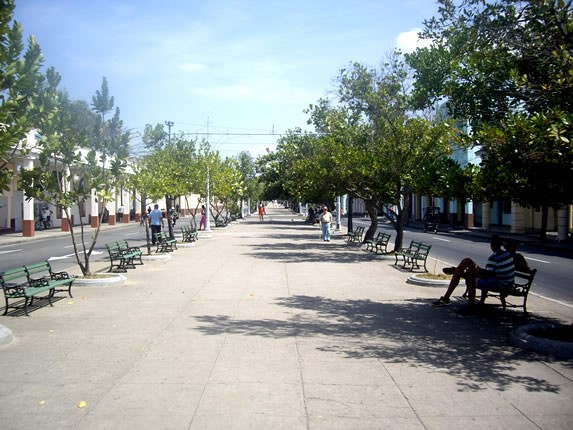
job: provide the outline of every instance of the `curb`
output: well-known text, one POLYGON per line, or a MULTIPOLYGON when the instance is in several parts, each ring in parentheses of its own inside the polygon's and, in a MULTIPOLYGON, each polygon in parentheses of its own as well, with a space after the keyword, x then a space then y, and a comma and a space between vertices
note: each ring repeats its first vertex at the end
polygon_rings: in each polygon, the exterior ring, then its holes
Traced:
POLYGON ((120 285, 124 283, 127 279, 123 274, 113 273, 108 273, 109 276, 97 278, 78 278, 73 282, 73 286, 76 287, 104 286, 109 286, 120 285))
POLYGON ((450 282, 449 280, 438 280, 420 277, 419 274, 414 274, 405 281, 410 284, 421 286, 437 287, 441 287, 448 286, 450 282))
POLYGON ((535 323, 518 327, 511 333, 510 337, 511 343, 515 346, 525 349, 534 351, 552 356, 556 358, 565 359, 573 359, 573 343, 541 338, 536 335, 549 330, 564 330, 568 329, 573 331, 573 325, 564 325, 553 323, 535 323))
POLYGON ((0 325, 0 346, 9 344, 13 339, 12 331, 8 328, 2 325, 0 325))

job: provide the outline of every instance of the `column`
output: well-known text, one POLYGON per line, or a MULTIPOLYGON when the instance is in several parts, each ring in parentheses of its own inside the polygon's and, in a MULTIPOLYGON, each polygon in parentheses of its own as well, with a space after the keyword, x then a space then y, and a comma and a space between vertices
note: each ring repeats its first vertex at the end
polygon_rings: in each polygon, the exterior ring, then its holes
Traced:
POLYGON ((141 204, 136 203, 141 201, 141 195, 139 191, 135 189, 134 194, 134 198, 135 218, 135 222, 139 223, 141 220, 141 204))
POLYGON ((557 234, 558 232, 557 239, 559 241, 565 241, 568 239, 569 219, 568 206, 563 206, 557 210, 557 234))
POLYGON ((129 223, 130 219, 130 208, 129 201, 130 201, 129 197, 129 193, 126 193, 126 192, 122 187, 121 192, 121 198, 120 202, 123 202, 123 211, 122 218, 121 222, 125 224, 129 223))
POLYGON ((90 193, 89 212, 89 223, 92 228, 97 228, 99 225, 99 206, 97 201, 97 197, 96 190, 92 188, 90 193))
MULTIPOLYGON (((72 209, 68 207, 68 213, 70 213, 72 218, 71 220, 67 217, 66 213, 63 207, 60 209, 61 227, 61 231, 69 232, 71 228, 71 224, 73 224, 73 218, 72 209)), ((63 190, 70 190, 70 184, 66 178, 70 176, 70 172, 69 168, 66 168, 65 176, 61 180, 62 182, 60 188, 63 190)), ((81 219, 81 209, 78 205, 77 209, 78 211, 78 215, 81 219)), ((58 209, 58 207, 55 207, 55 213, 58 209)))
POLYGON ((341 196, 337 196, 337 208, 336 227, 335 231, 340 231, 341 227, 341 196))
POLYGON ((471 201, 466 202, 465 205, 465 217, 464 224, 465 228, 473 228, 475 220, 474 221, 473 205, 473 201, 469 200, 471 201))
POLYGON ((448 216, 448 220, 451 226, 454 226, 457 216, 457 200, 453 199, 449 201, 448 216))
POLYGON ((111 225, 115 225, 116 223, 117 195, 117 191, 116 193, 114 189, 114 195, 115 199, 106 203, 106 207, 108 210, 108 224, 111 225))
POLYGON ((516 203, 512 202, 511 211, 511 233, 515 233, 519 234, 524 233, 525 229, 525 217, 524 208, 516 203))
POLYGON ((483 202, 482 205, 482 229, 485 230, 489 230, 491 222, 490 223, 491 215, 491 205, 489 201, 487 202, 483 202))
MULTIPOLYGON (((27 200, 25 195, 22 196, 23 214, 23 222, 22 227, 23 237, 35 237, 35 228, 34 205, 34 199, 27 200)), ((27 170, 31 170, 33 167, 33 160, 29 159, 24 159, 22 165, 22 167, 27 170)))

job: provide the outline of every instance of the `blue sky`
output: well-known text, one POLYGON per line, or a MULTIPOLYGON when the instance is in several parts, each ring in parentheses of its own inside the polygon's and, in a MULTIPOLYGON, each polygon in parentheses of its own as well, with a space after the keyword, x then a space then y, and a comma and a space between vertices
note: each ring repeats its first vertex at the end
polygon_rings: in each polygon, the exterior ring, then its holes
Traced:
POLYGON ((173 121, 172 132, 184 132, 202 139, 208 131, 211 145, 224 156, 232 156, 245 149, 255 156, 274 146, 278 134, 297 127, 308 128, 303 110, 333 89, 338 70, 355 61, 376 67, 394 47, 411 50, 423 21, 436 14, 437 6, 434 0, 283 0, 113 0, 16 0, 15 19, 22 23, 26 36, 33 33, 42 48, 45 66, 54 66, 62 76, 62 85, 73 99, 91 100, 105 75, 126 127, 134 132, 134 145, 145 125, 173 121))

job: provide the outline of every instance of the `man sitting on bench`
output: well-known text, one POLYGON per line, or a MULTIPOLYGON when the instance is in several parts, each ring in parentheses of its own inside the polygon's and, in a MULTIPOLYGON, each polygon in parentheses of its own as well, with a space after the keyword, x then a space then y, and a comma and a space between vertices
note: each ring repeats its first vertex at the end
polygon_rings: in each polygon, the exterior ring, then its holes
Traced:
POLYGON ((491 239, 490 246, 493 253, 488 259, 485 269, 480 268, 471 258, 464 258, 457 267, 445 268, 444 273, 452 275, 450 283, 444 296, 432 303, 432 306, 446 306, 450 304, 450 297, 457 286, 461 278, 465 278, 468 289, 467 292, 470 305, 474 305, 477 287, 482 290, 480 301, 480 306, 484 302, 488 291, 494 291, 498 292, 513 285, 515 273, 514 263, 512 254, 506 250, 502 250, 502 241, 501 237, 497 235, 493 235, 491 239))

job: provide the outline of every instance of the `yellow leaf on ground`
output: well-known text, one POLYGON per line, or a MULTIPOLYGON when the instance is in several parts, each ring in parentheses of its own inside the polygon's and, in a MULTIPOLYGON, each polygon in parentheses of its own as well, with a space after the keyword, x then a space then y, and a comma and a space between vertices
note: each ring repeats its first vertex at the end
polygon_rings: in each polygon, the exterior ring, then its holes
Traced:
POLYGON ((85 408, 87 405, 88 404, 84 401, 80 401, 77 405, 78 408, 85 408))
POLYGON ((73 301, 68 301, 67 304, 70 305, 74 303, 73 301))
POLYGON ((41 400, 39 403, 41 405, 43 405, 47 402, 45 400, 41 400))

